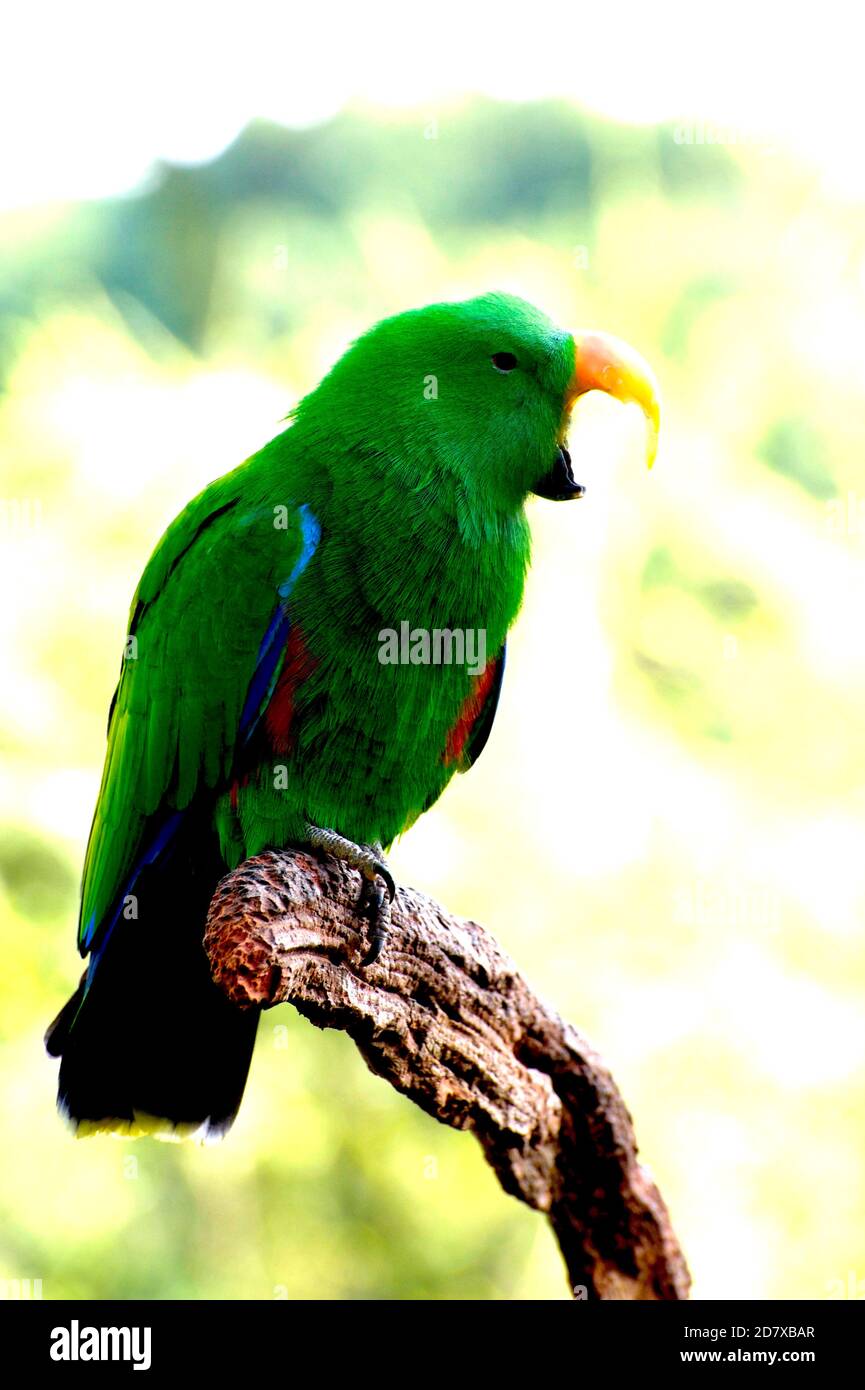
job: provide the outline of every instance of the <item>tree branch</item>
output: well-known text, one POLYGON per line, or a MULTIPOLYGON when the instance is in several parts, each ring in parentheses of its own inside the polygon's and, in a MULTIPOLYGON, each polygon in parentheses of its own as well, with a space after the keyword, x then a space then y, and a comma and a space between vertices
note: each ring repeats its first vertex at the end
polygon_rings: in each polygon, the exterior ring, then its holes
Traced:
POLYGON ((548 1215, 560 1246, 574 1296, 592 1299, 685 1299, 690 1277, 660 1193, 639 1162, 631 1119, 609 1072, 588 1042, 537 998, 493 938, 478 924, 456 918, 414 890, 400 889, 393 904, 391 931, 379 962, 363 967, 369 926, 356 913, 360 876, 331 858, 319 860, 304 853, 268 852, 244 863, 220 882, 211 905, 205 939, 214 979, 239 1007, 269 1007, 287 1000, 318 1027, 342 1028, 351 1036, 370 1068, 444 1124, 474 1132, 505 1191, 548 1215))

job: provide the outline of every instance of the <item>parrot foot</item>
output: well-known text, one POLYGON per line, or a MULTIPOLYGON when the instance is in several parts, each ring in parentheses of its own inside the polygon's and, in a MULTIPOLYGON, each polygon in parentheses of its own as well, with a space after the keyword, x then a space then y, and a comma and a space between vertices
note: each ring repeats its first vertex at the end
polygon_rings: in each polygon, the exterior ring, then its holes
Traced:
POLYGON ((390 908, 395 892, 394 879, 383 857, 383 850, 379 844, 369 845, 357 844, 334 831, 306 824, 307 841, 312 848, 321 850, 359 870, 362 876, 361 890, 358 900, 358 907, 362 916, 368 919, 372 927, 372 941, 362 964, 373 964, 379 957, 390 927, 390 908))

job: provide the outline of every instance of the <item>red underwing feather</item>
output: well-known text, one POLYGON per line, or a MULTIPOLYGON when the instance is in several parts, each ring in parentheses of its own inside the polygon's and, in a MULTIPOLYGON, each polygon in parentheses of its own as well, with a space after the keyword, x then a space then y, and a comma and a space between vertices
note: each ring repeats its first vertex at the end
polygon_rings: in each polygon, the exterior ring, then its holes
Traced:
POLYGON ((315 662, 306 645, 301 629, 296 625, 292 625, 286 641, 284 662, 276 685, 264 715, 264 721, 272 751, 285 755, 291 750, 291 727, 294 715, 295 697, 298 687, 314 668, 315 662))
POLYGON ((500 659, 487 663, 482 673, 474 679, 473 687, 465 701, 455 724, 449 734, 444 755, 445 764, 449 764, 462 759, 472 730, 483 711, 497 678, 500 659))

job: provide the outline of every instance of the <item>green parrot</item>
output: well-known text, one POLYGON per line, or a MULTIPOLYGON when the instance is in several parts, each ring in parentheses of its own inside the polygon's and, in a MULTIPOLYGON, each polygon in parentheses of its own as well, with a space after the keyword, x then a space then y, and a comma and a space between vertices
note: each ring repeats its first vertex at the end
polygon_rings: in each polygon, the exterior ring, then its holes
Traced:
POLYGON ((78 1131, 221 1136, 241 1104, 258 1018, 231 1005, 211 980, 201 940, 209 901, 219 878, 243 860, 268 848, 308 847, 340 857, 362 872, 361 914, 369 919, 367 964, 382 951, 392 881, 383 852, 478 757, 487 742, 501 689, 507 634, 520 606, 531 547, 525 505, 530 493, 557 501, 581 497, 565 442, 571 408, 582 394, 595 388, 642 407, 649 425, 649 464, 655 456, 659 414, 657 385, 647 364, 626 344, 598 333, 566 333, 520 298, 493 292, 464 302, 435 304, 385 319, 360 337, 289 417, 289 426, 238 468, 209 485, 170 525, 143 573, 132 606, 120 678, 110 709, 106 761, 83 872, 78 949, 90 958, 81 984, 45 1035, 48 1051, 61 1058, 58 1105, 78 1131), (461 638, 476 660, 431 659, 435 635, 461 638))

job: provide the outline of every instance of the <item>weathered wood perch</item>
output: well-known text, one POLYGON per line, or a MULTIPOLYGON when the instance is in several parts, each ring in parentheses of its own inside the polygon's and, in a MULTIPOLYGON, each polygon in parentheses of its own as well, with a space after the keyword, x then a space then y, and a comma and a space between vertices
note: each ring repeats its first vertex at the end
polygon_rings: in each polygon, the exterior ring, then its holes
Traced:
POLYGON ((548 1215, 560 1246, 574 1296, 609 1300, 672 1300, 688 1298, 689 1273, 658 1189, 637 1160, 637 1147, 629 1114, 609 1072, 588 1042, 537 998, 493 938, 475 922, 460 920, 414 890, 399 889, 393 904, 391 932, 379 963, 363 967, 369 928, 356 912, 360 875, 330 858, 319 860, 303 853, 269 852, 244 863, 220 882, 211 904, 205 942, 215 980, 239 1007, 267 1007, 287 1001, 318 1026, 345 1029, 371 1068, 440 1122, 475 1133, 504 1190, 548 1215))

